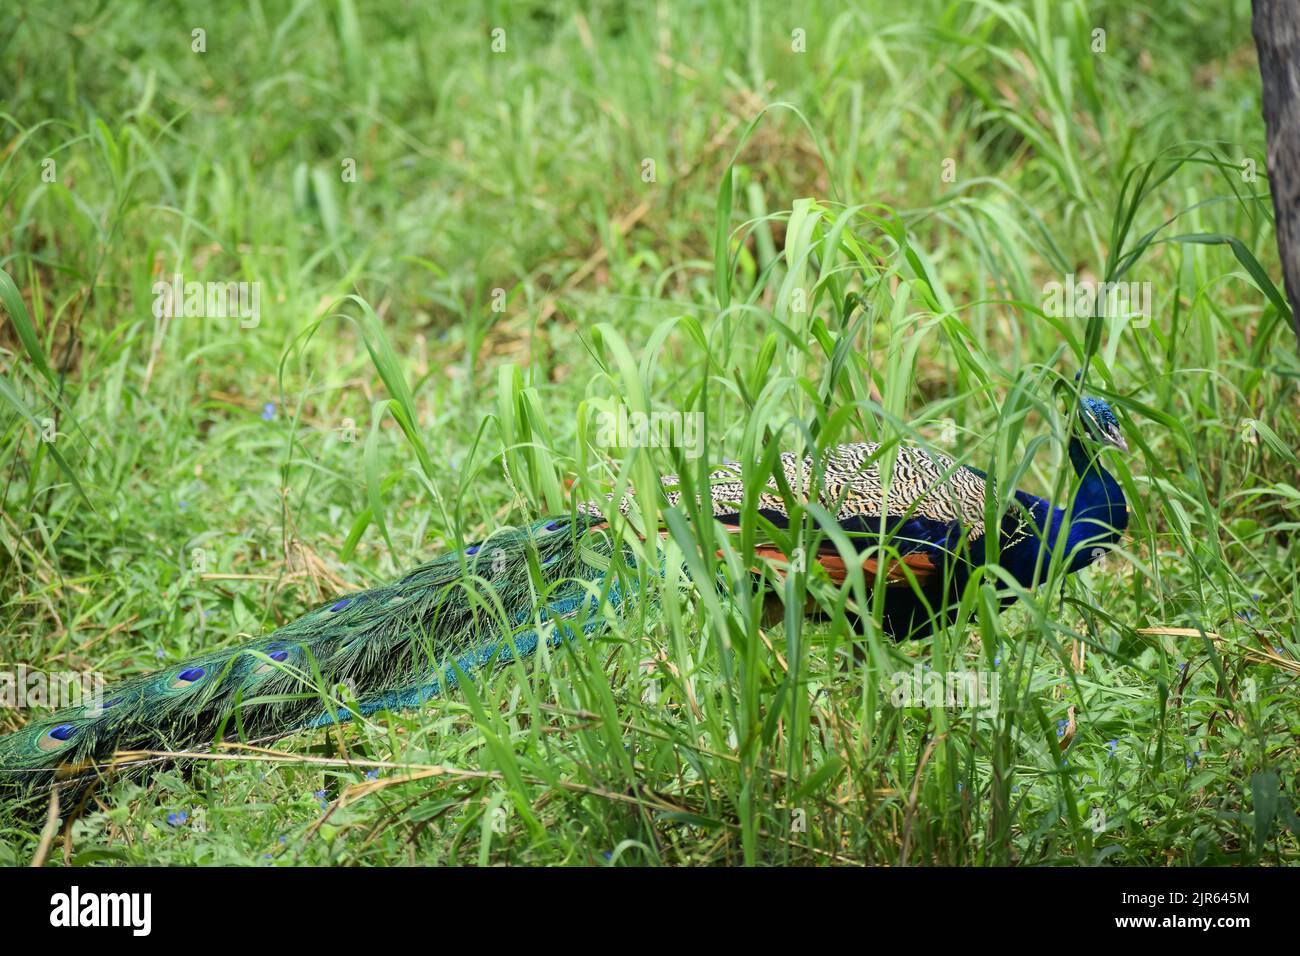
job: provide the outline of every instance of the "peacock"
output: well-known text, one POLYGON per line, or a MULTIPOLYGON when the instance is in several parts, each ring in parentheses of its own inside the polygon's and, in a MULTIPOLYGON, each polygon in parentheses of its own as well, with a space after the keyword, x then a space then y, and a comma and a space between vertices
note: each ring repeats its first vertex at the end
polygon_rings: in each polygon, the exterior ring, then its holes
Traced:
MULTIPOLYGON (((573 512, 506 529, 416 568, 394 583, 337 597, 260 639, 123 682, 89 704, 39 719, 0 739, 0 786, 26 791, 92 779, 115 755, 186 752, 221 739, 264 740, 385 710, 416 707, 477 671, 531 655, 543 641, 554 645, 608 628, 638 601, 636 559, 609 523, 635 506, 629 495, 576 505, 573 512)), ((757 490, 758 513, 776 528, 788 527, 787 501, 819 502, 853 541, 875 542, 846 560, 843 549, 823 540, 814 558, 832 582, 843 583, 858 560, 867 581, 884 585, 881 629, 899 639, 919 637, 950 621, 971 573, 992 558, 1026 591, 1045 582, 1054 552, 1072 573, 1086 567, 1119 541, 1129 521, 1122 487, 1100 462, 1104 448, 1128 450, 1117 419, 1104 399, 1079 395, 1071 421, 1068 453, 1079 482, 1068 508, 1017 489, 998 507, 986 508, 994 483, 985 473, 918 444, 895 445, 892 465, 882 469, 885 448, 870 442, 834 446, 816 457, 783 454, 767 485, 757 490)), ((714 518, 725 528, 738 528, 746 489, 739 465, 725 464, 712 474, 708 492, 714 518)), ((779 572, 790 573, 790 558, 772 543, 760 543, 755 554, 779 572)), ((666 507, 683 504, 678 478, 665 476, 662 491, 666 507)), ((1016 600, 1016 589, 1005 589, 1002 604, 1016 600)))

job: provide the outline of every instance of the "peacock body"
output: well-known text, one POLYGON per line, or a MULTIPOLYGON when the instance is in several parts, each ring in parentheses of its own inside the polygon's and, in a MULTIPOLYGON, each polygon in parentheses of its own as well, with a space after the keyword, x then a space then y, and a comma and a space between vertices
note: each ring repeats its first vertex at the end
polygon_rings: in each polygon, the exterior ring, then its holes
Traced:
MULTIPOLYGON (((0 740, 0 783, 26 791, 70 778, 83 779, 117 752, 183 752, 219 738, 265 739, 382 710, 415 707, 477 670, 529 655, 544 641, 558 645, 580 633, 593 633, 627 612, 637 596, 629 585, 634 576, 607 573, 616 555, 629 568, 636 559, 607 532, 607 502, 580 504, 572 515, 545 518, 526 527, 502 529, 486 539, 414 569, 392 584, 339 597, 250 644, 205 655, 110 688, 99 701, 38 720, 0 740)), ((1098 460, 1103 446, 1126 447, 1112 410, 1099 398, 1080 401, 1068 453, 1080 483, 1068 508, 1018 490, 1005 508, 985 508, 994 489, 986 475, 941 454, 911 445, 899 447, 889 470, 882 469, 882 448, 872 443, 840 445, 815 459, 787 454, 780 458, 783 481, 795 500, 820 502, 846 534, 888 547, 866 547, 857 558, 868 580, 883 579, 885 598, 881 626, 898 638, 918 637, 949 619, 971 574, 992 555, 1020 586, 1029 590, 1045 580, 1051 551, 1060 548, 1070 573, 1087 566, 1119 540, 1129 520, 1123 490, 1098 460), (1002 515, 994 528, 986 523, 989 514, 1002 515)), ((713 474, 709 492, 714 518, 726 527, 739 525, 745 490, 738 465, 725 465, 713 474)), ((756 494, 759 513, 776 527, 788 526, 786 502, 775 476, 756 494)), ((850 568, 840 550, 826 542, 814 557, 834 582, 846 581, 850 568)), ((667 506, 681 504, 677 477, 666 476, 663 491, 667 506)), ((787 557, 773 545, 759 545, 757 552, 780 569, 787 557)), ((633 506, 630 496, 617 502, 620 513, 633 506)))

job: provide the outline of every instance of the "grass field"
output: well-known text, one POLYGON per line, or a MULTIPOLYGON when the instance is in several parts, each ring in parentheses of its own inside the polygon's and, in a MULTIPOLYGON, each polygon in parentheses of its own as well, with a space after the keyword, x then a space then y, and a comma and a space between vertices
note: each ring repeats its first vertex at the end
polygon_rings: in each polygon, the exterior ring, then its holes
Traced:
MULTIPOLYGON (((871 595, 800 580, 829 615, 764 622, 742 546, 724 594, 646 578, 658 599, 602 635, 495 671, 426 706, 113 784, 39 850, 42 814, 0 809, 0 864, 596 864, 1295 864, 1300 858, 1300 460, 1300 361, 1279 279, 1249 3, 923 0, 856 4, 492 3, 459 12, 356 1, 216 4, 203 16, 148 3, 18 3, 0 30, 0 288, 0 665, 128 677, 266 632, 332 595, 377 583, 503 524, 528 521, 615 486, 736 458, 758 474, 765 452, 868 439, 926 440, 1010 483, 1064 502, 1072 482, 1056 385, 1086 366, 1089 389, 1113 402, 1133 453, 1113 460, 1133 517, 1121 550, 998 614, 977 590, 969 623, 904 644, 849 625, 841 609, 871 595), (912 669, 996 675, 999 707, 893 706, 889 674, 912 669), (610 447, 596 421, 616 409, 703 414, 699 448, 610 447), (1055 308, 1050 283, 1129 282, 1150 295, 1150 317, 1055 308), (245 283, 245 311, 223 317, 196 300, 168 313, 156 283, 245 283)), ((713 530, 698 522, 663 545, 669 566, 714 549, 713 530)), ((0 709, 0 730, 24 725, 32 711, 0 709)))

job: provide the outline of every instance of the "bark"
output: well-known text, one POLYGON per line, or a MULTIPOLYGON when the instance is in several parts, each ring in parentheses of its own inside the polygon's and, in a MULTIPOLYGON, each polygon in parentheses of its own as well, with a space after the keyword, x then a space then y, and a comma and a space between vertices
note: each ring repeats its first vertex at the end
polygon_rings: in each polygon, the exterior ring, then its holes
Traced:
POLYGON ((1262 82, 1262 101, 1267 137, 1267 165, 1275 214, 1277 239, 1287 298, 1291 306, 1293 324, 1300 344, 1300 179, 1300 3, 1295 0, 1253 0, 1252 30, 1257 50, 1262 82))

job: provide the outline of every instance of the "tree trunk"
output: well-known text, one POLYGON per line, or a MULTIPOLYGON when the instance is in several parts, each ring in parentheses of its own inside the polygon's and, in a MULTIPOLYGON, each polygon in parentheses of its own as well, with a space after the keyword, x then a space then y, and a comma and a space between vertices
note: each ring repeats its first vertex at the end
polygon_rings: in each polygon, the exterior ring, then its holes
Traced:
POLYGON ((1300 178, 1300 3, 1295 0, 1253 0, 1252 30, 1257 49, 1262 82, 1262 101, 1267 137, 1267 165, 1275 214, 1277 239, 1287 298, 1291 306, 1293 324, 1300 343, 1300 178))

